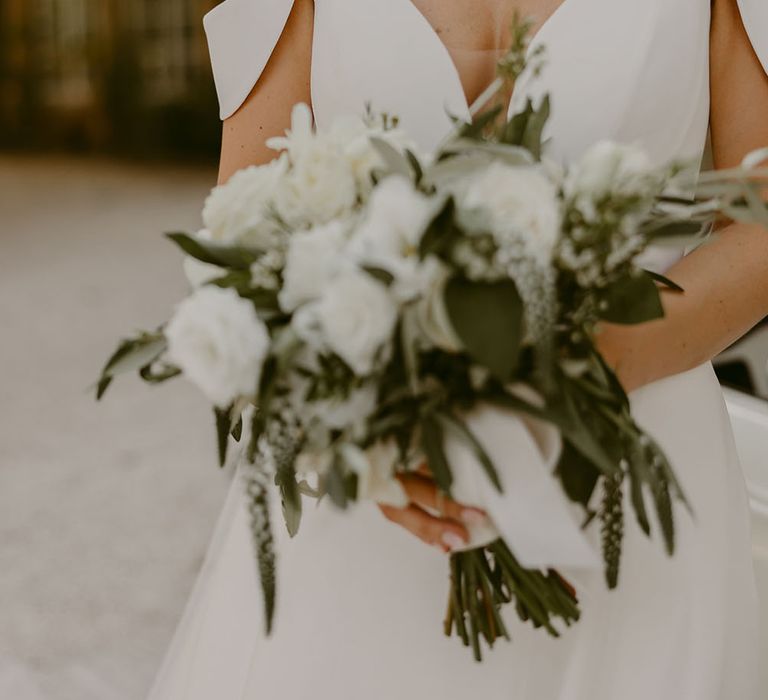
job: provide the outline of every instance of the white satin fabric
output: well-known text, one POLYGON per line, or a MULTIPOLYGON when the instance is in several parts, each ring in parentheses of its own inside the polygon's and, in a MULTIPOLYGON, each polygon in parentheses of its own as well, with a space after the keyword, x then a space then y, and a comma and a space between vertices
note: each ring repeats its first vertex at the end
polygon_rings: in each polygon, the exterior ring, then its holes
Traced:
MULTIPOLYGON (((757 610, 749 537, 748 503, 729 418, 710 362, 640 388, 629 396, 638 422, 654 435, 670 458, 695 509, 694 520, 677 506, 678 550, 673 558, 666 557, 658 537, 648 541, 629 515, 619 590, 607 592, 599 570, 566 565, 561 571, 577 584, 583 607, 582 621, 555 640, 507 615, 514 642, 499 644, 479 666, 457 640, 441 636, 447 581, 447 559, 385 521, 373 505, 364 504, 343 515, 325 503, 309 507, 299 537, 288 540, 275 497, 273 503, 279 550, 279 597, 274 636, 264 638, 260 594, 239 482, 232 488, 192 596, 149 700, 393 700, 457 700, 472 697, 494 700, 756 700, 757 610)), ((709 0, 566 0, 538 33, 531 48, 544 42, 550 58, 540 79, 516 85, 511 107, 530 95, 551 92, 554 112, 547 131, 552 155, 568 162, 599 138, 640 142, 658 163, 676 157, 702 158, 709 114, 708 67, 709 0)), ((342 112, 361 112, 364 102, 397 115, 424 148, 435 145, 451 124, 445 110, 466 116, 468 108, 456 67, 441 40, 410 0, 316 0, 311 91, 316 122, 322 126, 342 112)), ((227 0, 204 16, 223 119, 235 112, 257 81, 290 13, 293 0, 227 0)), ((754 48, 768 69, 768 4, 763 0, 738 0, 754 48)), ((663 272, 681 251, 651 250, 645 265, 663 272)), ((600 534, 596 522, 585 531, 586 542, 596 552, 600 534)))

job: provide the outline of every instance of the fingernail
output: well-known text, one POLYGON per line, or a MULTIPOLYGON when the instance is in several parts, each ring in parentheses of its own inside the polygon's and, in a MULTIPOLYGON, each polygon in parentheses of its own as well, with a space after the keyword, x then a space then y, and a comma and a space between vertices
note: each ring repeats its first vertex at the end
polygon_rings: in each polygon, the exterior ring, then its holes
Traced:
POLYGON ((455 533, 451 532, 445 532, 442 537, 442 541, 452 550, 456 549, 465 545, 465 541, 461 537, 455 533))
POLYGON ((464 509, 461 514, 461 519, 467 524, 475 526, 479 526, 487 523, 487 516, 481 511, 474 509, 464 509))

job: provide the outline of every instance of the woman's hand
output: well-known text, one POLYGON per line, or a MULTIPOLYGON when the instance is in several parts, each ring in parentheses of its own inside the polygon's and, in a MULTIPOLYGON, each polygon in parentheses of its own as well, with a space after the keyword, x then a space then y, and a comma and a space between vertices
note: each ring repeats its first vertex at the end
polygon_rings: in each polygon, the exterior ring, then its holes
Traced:
POLYGON ((439 489, 424 467, 417 472, 397 475, 410 501, 408 506, 401 508, 379 504, 379 508, 387 519, 403 527, 426 543, 437 547, 447 553, 466 544, 469 540, 467 525, 480 524, 487 518, 486 514, 480 509, 463 505, 445 496, 439 489))

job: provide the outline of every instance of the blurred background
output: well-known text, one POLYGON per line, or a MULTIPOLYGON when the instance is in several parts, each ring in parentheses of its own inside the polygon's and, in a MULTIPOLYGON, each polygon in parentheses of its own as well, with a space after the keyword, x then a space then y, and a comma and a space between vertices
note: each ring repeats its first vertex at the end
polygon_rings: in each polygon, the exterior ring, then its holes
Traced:
POLYGON ((19 700, 134 700, 144 698, 185 603, 223 500, 227 475, 217 472, 212 420, 199 395, 181 382, 151 396, 136 382, 119 382, 99 406, 93 399, 92 382, 121 335, 158 324, 187 290, 178 255, 162 237, 163 231, 198 228, 203 199, 215 182, 221 128, 201 18, 214 0, 0 0, 0 698, 19 700))
POLYGON ((171 157, 184 160, 212 160, 217 153, 220 131, 207 51, 201 24, 202 15, 216 4, 215 0, 0 0, 0 147, 15 151, 22 149, 120 154, 132 157, 171 157))
MULTIPOLYGON (((119 381, 100 406, 93 399, 92 382, 122 333, 159 324, 187 290, 177 253, 162 238, 163 231, 199 228, 202 200, 215 183, 221 128, 201 18, 216 0, 0 0, 0 698, 18 700, 133 700, 143 698, 160 663, 200 564, 227 487, 226 474, 217 473, 213 429, 206 403, 184 383, 173 383, 151 395, 139 382, 119 381)), ((768 327, 763 323, 715 361, 733 421, 752 500, 756 566, 768 599, 768 327)))

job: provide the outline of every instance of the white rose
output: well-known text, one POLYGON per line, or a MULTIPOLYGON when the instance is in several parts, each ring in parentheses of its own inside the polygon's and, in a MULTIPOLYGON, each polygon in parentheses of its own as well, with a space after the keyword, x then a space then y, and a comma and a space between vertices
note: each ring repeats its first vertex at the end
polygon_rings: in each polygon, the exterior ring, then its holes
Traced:
POLYGON ((595 199, 612 193, 637 194, 643 195, 655 180, 648 155, 639 147, 606 141, 600 141, 587 150, 580 160, 567 174, 564 189, 568 197, 588 196, 595 199))
POLYGON ((545 264, 550 260, 561 231, 561 221, 560 206, 556 188, 537 166, 514 166, 495 161, 482 171, 467 179, 459 190, 460 206, 470 209, 484 209, 493 233, 501 249, 509 242, 520 241, 525 247, 528 255, 545 264))
POLYGON ((412 183, 404 177, 395 175, 386 178, 374 189, 363 220, 357 229, 350 244, 351 254, 362 264, 382 268, 394 276, 392 291, 399 300, 406 301, 418 295, 424 288, 429 276, 419 258, 419 246, 426 228, 436 211, 435 201, 416 190, 412 183))
POLYGON ((235 173, 227 183, 215 187, 207 198, 203 210, 203 220, 214 241, 233 244, 258 243, 263 227, 271 230, 274 226, 271 221, 266 221, 267 207, 275 192, 279 190, 287 169, 287 158, 279 157, 264 165, 247 167, 235 173))
POLYGON ((386 441, 379 441, 365 451, 348 443, 342 449, 342 453, 347 464, 357 476, 357 496, 358 500, 372 501, 400 508, 407 507, 409 500, 402 485, 395 477, 395 469, 400 457, 399 450, 393 438, 386 441))
POLYGON ((346 262, 342 252, 347 240, 347 224, 336 220, 327 224, 315 227, 305 232, 299 232, 291 235, 283 275, 283 287, 279 294, 280 307, 287 312, 291 312, 301 305, 319 297, 325 288, 344 266, 346 262))
POLYGON ((275 195, 274 201, 276 209, 282 219, 292 228, 304 228, 314 225, 327 223, 333 219, 345 216, 351 212, 357 201, 357 191, 355 177, 350 165, 340 150, 328 140, 317 137, 301 152, 292 157, 292 168, 275 195))
POLYGON ((268 351, 270 340, 266 327, 258 317, 251 303, 239 297, 234 290, 205 285, 179 304, 165 332, 168 342, 168 357, 216 406, 225 407, 240 396, 253 396, 257 388, 264 359, 268 351))
POLYGON ((326 288, 321 299, 302 307, 295 313, 292 321, 297 334, 312 346, 319 349, 330 349, 345 361, 356 374, 364 377, 373 370, 377 357, 390 340, 398 317, 397 308, 386 287, 362 271, 350 270, 335 278, 326 288))

